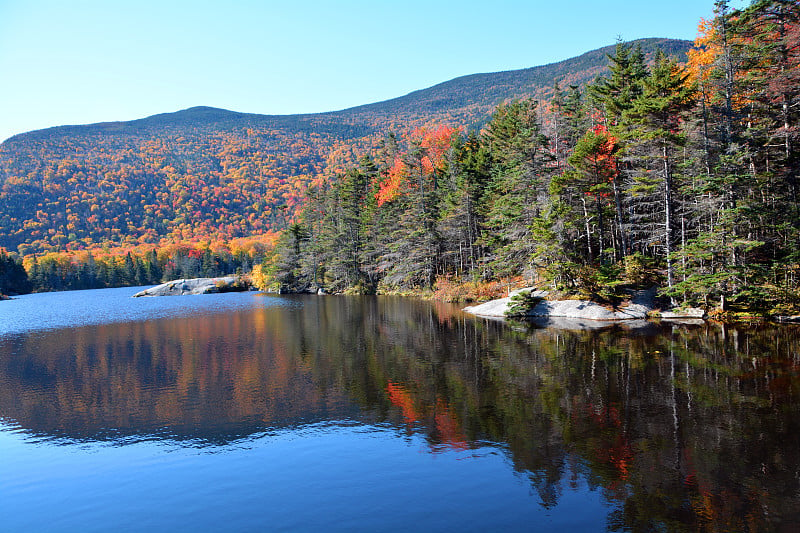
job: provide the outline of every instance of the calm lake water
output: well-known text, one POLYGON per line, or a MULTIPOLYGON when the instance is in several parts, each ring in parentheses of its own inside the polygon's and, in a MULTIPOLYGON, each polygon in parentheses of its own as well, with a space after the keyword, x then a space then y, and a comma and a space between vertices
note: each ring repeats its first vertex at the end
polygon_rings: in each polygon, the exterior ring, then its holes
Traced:
POLYGON ((135 288, 30 295, 0 304, 0 531, 511 531, 800 531, 800 327, 740 329, 708 325, 671 326, 650 324, 576 330, 561 324, 546 327, 477 319, 449 305, 386 297, 271 296, 252 293, 132 299, 135 288))

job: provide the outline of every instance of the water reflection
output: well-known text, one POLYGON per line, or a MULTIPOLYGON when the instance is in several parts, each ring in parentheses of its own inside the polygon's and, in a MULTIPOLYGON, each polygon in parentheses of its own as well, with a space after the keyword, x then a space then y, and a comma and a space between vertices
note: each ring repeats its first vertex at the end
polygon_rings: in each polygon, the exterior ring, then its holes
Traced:
POLYGON ((291 306, 238 309, 218 315, 87 326, 0 338, 0 373, 0 416, 33 435, 71 440, 105 440, 120 444, 156 436, 209 445, 225 444, 272 429, 328 421, 356 420, 368 424, 387 424, 406 434, 424 436, 430 451, 467 450, 488 442, 507 450, 516 470, 528 479, 543 506, 556 506, 564 486, 581 477, 603 494, 613 509, 607 525, 612 530, 735 530, 768 531, 800 524, 800 328, 737 329, 706 325, 611 327, 594 330, 570 330, 563 324, 516 326, 464 316, 448 305, 389 298, 296 298, 291 306))

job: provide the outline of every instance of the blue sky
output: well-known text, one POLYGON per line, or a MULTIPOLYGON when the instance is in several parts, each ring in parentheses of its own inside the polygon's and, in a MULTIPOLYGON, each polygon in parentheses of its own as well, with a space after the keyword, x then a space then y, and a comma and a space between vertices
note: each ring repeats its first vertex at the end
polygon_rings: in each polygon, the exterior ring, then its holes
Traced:
MULTIPOLYGON (((530 67, 562 60, 614 42, 618 36, 626 40, 647 37, 695 38, 698 19, 712 16, 713 0, 673 0, 666 2, 619 0, 540 0, 446 1, 426 0, 380 1, 250 1, 0 0, 0 141, 16 133, 58 125, 131 119, 203 105, 253 113, 280 114, 330 111, 392 98, 462 75, 530 67)), ((737 8, 744 0, 731 2, 737 8)))

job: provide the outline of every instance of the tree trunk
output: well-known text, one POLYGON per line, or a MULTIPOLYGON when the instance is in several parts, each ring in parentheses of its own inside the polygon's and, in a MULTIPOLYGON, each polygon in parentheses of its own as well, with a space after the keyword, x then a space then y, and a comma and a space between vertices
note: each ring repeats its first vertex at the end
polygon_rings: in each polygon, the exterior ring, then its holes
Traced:
POLYGON ((586 203, 585 197, 582 197, 583 210, 584 214, 584 218, 586 234, 589 259, 593 260, 592 244, 591 240, 590 221, 587 208, 586 203))
MULTIPOLYGON (((665 243, 665 251, 667 270, 667 281, 669 289, 673 288, 674 282, 673 267, 671 255, 672 251, 672 213, 673 209, 672 200, 672 192, 671 173, 668 149, 666 142, 662 143, 662 154, 664 171, 665 229, 664 235, 665 243)), ((671 298, 673 305, 675 303, 672 297, 671 298)))
POLYGON ((618 176, 615 175, 612 181, 615 203, 617 223, 619 230, 620 240, 623 256, 629 255, 628 250, 627 235, 623 223, 623 217, 620 193, 618 185, 618 176))

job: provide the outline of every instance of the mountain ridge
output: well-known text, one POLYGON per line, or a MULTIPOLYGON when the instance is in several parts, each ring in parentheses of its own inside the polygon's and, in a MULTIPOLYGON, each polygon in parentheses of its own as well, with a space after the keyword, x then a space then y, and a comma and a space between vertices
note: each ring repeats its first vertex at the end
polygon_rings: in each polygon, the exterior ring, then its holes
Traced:
MULTIPOLYGON (((429 101, 426 95, 437 95, 467 83, 483 87, 489 80, 502 80, 506 90, 496 88, 496 83, 489 97, 494 100, 487 105, 494 107, 507 97, 509 92, 519 92, 519 81, 514 83, 515 79, 524 78, 527 86, 534 86, 533 79, 539 77, 564 78, 574 73, 574 64, 591 61, 603 67, 607 64, 606 54, 612 53, 616 45, 608 45, 573 57, 538 66, 491 72, 467 74, 441 82, 426 88, 415 90, 400 96, 338 110, 309 113, 283 114, 259 114, 201 105, 170 112, 165 112, 127 121, 106 121, 95 123, 54 126, 17 134, 7 139, 2 144, 13 139, 39 133, 65 130, 74 131, 84 128, 104 127, 112 131, 121 126, 148 125, 156 123, 156 119, 166 119, 171 122, 180 117, 205 118, 224 118, 225 123, 233 119, 261 122, 279 122, 349 116, 365 111, 384 111, 388 108, 394 112, 408 112, 412 106, 418 111, 419 100, 429 101)), ((631 44, 644 44, 645 53, 651 54, 655 45, 667 53, 685 60, 685 53, 693 43, 684 40, 665 38, 646 38, 631 41, 631 44)), ((471 100, 467 95, 459 97, 457 104, 464 105, 471 100)), ((588 75, 577 80, 582 84, 590 80, 588 75)), ((546 90, 553 87, 539 87, 546 90)), ((211 119, 211 123, 219 122, 211 119)))
MULTIPOLYGON (((378 102, 357 106, 339 111, 334 113, 352 112, 377 106, 385 106, 394 103, 404 102, 414 96, 419 96, 449 89, 465 82, 484 82, 491 79, 496 80, 501 79, 509 86, 513 85, 513 79, 523 76, 531 83, 530 79, 540 73, 550 76, 557 80, 558 75, 565 77, 573 72, 572 65, 587 61, 602 62, 601 67, 607 66, 607 55, 612 53, 617 45, 613 44, 586 52, 578 56, 546 64, 526 68, 484 73, 477 73, 460 76, 434 85, 430 87, 413 91, 405 95, 378 102), (525 76, 527 73, 534 76, 525 76)), ((632 45, 640 44, 648 55, 653 53, 653 47, 657 46, 669 55, 674 55, 681 59, 685 59, 685 53, 692 45, 691 41, 666 38, 647 38, 630 41, 632 45)), ((580 82, 589 81, 590 77, 586 76, 580 82)))

